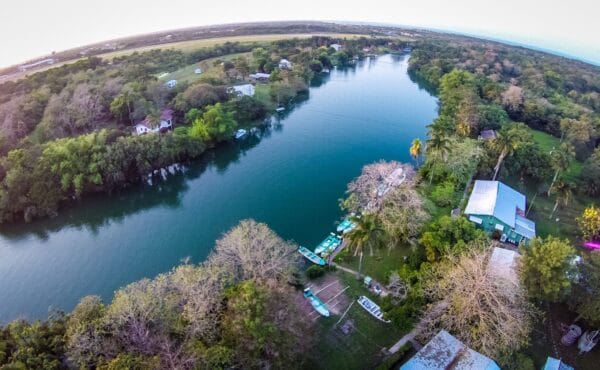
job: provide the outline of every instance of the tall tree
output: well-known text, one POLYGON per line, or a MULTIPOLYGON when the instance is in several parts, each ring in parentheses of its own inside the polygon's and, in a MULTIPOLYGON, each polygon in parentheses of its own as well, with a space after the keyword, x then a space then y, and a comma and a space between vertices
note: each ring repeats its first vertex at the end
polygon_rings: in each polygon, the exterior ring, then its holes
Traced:
POLYGON ((354 229, 347 234, 348 246, 352 249, 354 249, 354 255, 356 256, 366 248, 368 247, 370 255, 372 256, 374 247, 381 245, 384 232, 375 214, 367 213, 353 220, 357 225, 354 229))
POLYGON ((559 148, 553 149, 550 153, 551 165, 555 172, 553 179, 548 190, 548 196, 550 196, 553 187, 560 173, 566 171, 571 163, 575 156, 574 151, 572 145, 566 143, 562 143, 559 148))
POLYGON ((567 240, 563 240, 549 235, 545 240, 539 237, 531 241, 529 247, 523 249, 522 266, 522 282, 527 289, 532 298, 555 302, 561 300, 569 290, 571 286, 570 274, 573 268, 572 261, 575 256, 575 250, 567 240))
POLYGON ((495 138, 492 144, 499 152, 499 156, 496 164, 494 168, 494 173, 493 180, 496 180, 502 164, 506 157, 512 155, 519 146, 522 141, 524 140, 523 135, 526 130, 523 124, 517 124, 510 127, 506 126, 500 131, 497 138, 495 138))
POLYGON ((573 191, 573 186, 568 182, 562 179, 558 179, 550 190, 550 193, 556 195, 555 204, 551 213, 548 218, 551 219, 559 206, 562 208, 566 207, 572 199, 573 191))
POLYGON ((419 160, 422 155, 422 143, 420 139, 419 138, 415 138, 412 142, 409 151, 411 156, 415 161, 417 168, 419 165, 419 160))
POLYGON ((431 184, 433 180, 434 175, 434 171, 435 165, 441 162, 445 162, 447 158, 449 150, 449 145, 450 141, 446 135, 437 131, 431 131, 429 140, 427 140, 426 151, 427 155, 431 165, 430 168, 430 179, 429 183, 431 184))
POLYGON ((587 241, 591 240, 600 239, 600 209, 594 206, 590 206, 584 210, 583 214, 577 219, 578 225, 583 238, 587 241))

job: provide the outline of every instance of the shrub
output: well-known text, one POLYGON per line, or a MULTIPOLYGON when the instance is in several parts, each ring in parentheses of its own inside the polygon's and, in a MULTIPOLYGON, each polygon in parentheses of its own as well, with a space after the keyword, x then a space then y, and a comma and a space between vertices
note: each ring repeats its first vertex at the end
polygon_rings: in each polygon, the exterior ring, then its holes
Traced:
POLYGON ((335 267, 333 266, 327 266, 311 265, 306 271, 306 276, 310 279, 315 279, 324 276, 326 272, 331 271, 335 271, 335 267))
POLYGON ((452 204, 454 200, 455 186, 452 182, 447 181, 442 183, 435 186, 432 191, 430 196, 433 202, 437 205, 441 207, 446 207, 452 204))

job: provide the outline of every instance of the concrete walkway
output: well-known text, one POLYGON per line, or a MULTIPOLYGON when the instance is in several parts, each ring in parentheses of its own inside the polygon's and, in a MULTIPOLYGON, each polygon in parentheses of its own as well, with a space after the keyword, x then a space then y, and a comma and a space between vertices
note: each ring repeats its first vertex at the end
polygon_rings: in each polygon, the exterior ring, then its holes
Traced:
POLYGON ((419 332, 420 331, 417 327, 410 332, 401 338, 401 339, 388 349, 389 354, 393 354, 399 351, 406 343, 410 341, 417 350, 420 345, 419 343, 414 340, 415 337, 419 332))

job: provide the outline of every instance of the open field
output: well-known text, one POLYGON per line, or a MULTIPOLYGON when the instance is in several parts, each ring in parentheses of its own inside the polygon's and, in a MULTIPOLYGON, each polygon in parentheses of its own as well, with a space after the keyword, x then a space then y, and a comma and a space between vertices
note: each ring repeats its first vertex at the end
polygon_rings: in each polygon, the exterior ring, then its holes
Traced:
MULTIPOLYGON (((294 34, 279 34, 251 35, 211 38, 201 39, 151 45, 135 48, 126 49, 95 55, 105 59, 111 59, 136 52, 140 52, 157 49, 177 49, 187 53, 201 48, 210 47, 227 42, 251 43, 258 42, 270 42, 293 38, 309 38, 313 36, 321 36, 343 38, 349 38, 368 37, 368 35, 360 34, 319 33, 294 34)), ((0 82, 13 81, 26 77, 29 75, 76 62, 86 58, 78 58, 60 62, 24 73, 19 73, 3 78, 0 82)))
POLYGON ((216 66, 213 65, 215 61, 219 60, 224 61, 228 61, 241 56, 249 56, 251 53, 236 53, 214 58, 207 59, 200 62, 192 64, 171 72, 165 71, 167 74, 160 76, 156 76, 161 80, 167 81, 168 80, 174 79, 180 82, 192 82, 199 79, 203 76, 219 78, 222 73, 222 68, 220 65, 216 66), (196 74, 195 71, 198 67, 202 68, 203 74, 196 74))
POLYGON ((106 59, 111 59, 120 56, 126 55, 135 52, 141 52, 156 49, 176 49, 185 52, 190 52, 201 48, 210 47, 227 42, 238 42, 243 44, 247 44, 257 42, 270 42, 293 38, 309 38, 313 36, 321 36, 347 38, 351 38, 366 37, 366 35, 352 34, 320 33, 313 34, 282 34, 260 35, 251 35, 215 38, 192 40, 170 43, 152 45, 136 48, 117 51, 96 55, 106 59))
MULTIPOLYGON (((539 145, 543 151, 547 153, 554 149, 560 147, 560 139, 549 134, 541 131, 530 129, 534 139, 539 145)), ((572 180, 578 177, 581 172, 583 168, 583 164, 575 159, 571 164, 566 174, 567 179, 572 180)))

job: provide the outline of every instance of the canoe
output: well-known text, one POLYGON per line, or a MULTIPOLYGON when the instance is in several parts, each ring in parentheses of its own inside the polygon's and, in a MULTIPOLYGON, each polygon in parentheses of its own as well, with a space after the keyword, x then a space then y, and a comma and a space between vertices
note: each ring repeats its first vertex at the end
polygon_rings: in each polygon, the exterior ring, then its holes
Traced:
POLYGON ((352 230, 356 227, 356 224, 348 219, 344 219, 338 226, 337 228, 337 232, 341 232, 344 234, 352 230))
POLYGON ((326 265, 326 261, 308 249, 304 247, 300 246, 298 250, 299 253, 312 262, 318 265, 322 266, 326 265))
POLYGON ((383 322, 387 323, 391 322, 389 320, 385 320, 383 317, 383 313, 378 305, 368 298, 364 296, 360 296, 358 300, 359 305, 362 307, 374 317, 383 322))
POLYGON ((334 234, 332 233, 316 247, 314 253, 316 254, 320 254, 324 252, 328 253, 329 254, 330 253, 338 247, 341 243, 341 239, 334 234))
POLYGON ((245 137, 247 133, 247 130, 243 129, 238 129, 240 130, 237 130, 234 136, 235 139, 238 140, 239 140, 245 137))
POLYGON ((304 297, 309 300, 309 301, 315 310, 321 315, 325 317, 329 317, 330 313, 327 307, 310 289, 311 288, 306 288, 304 291, 304 297))

